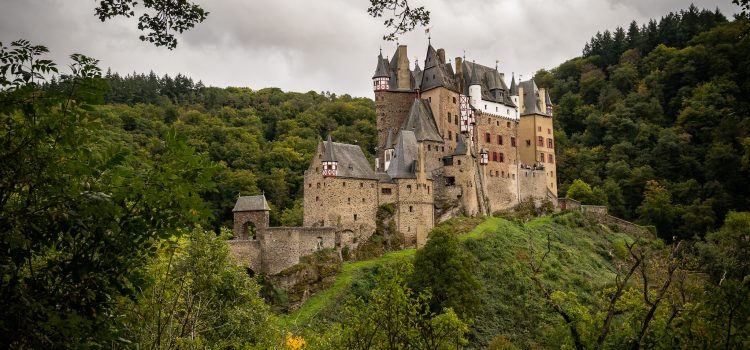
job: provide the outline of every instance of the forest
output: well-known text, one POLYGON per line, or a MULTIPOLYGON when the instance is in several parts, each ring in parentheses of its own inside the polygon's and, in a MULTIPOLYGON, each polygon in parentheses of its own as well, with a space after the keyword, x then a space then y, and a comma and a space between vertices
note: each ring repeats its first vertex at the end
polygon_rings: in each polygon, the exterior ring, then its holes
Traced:
MULTIPOLYGON (((94 348, 351 349, 556 348, 745 348, 750 346, 750 185, 750 20, 745 12, 730 20, 720 13, 691 7, 649 22, 595 34, 579 56, 534 76, 537 85, 548 88, 553 102, 560 194, 587 204, 606 204, 614 215, 651 227, 655 235, 640 237, 623 234, 616 225, 600 225, 580 212, 542 213, 527 201, 498 217, 453 219, 436 227, 424 249, 389 252, 376 260, 344 262, 334 286, 296 310, 284 309, 287 295, 233 262, 226 240, 231 238, 231 210, 238 195, 265 194, 271 206, 271 225, 301 225, 302 179, 317 143, 330 133, 335 140, 359 145, 370 159, 376 151, 374 101, 324 92, 284 92, 277 88, 208 87, 188 76, 103 72, 96 59, 74 53, 64 65, 46 59, 47 47, 23 40, 0 44, 0 267, 0 345, 5 348, 94 348)), ((329 260, 326 250, 311 259, 329 260)))

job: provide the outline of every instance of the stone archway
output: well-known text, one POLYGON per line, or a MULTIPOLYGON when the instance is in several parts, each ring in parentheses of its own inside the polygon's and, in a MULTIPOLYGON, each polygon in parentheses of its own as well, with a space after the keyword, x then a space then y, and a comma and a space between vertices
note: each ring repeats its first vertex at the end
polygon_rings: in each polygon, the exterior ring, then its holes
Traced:
POLYGON ((258 230, 256 224, 251 220, 247 220, 249 221, 245 221, 242 225, 241 234, 239 238, 240 239, 257 240, 258 236, 258 230))

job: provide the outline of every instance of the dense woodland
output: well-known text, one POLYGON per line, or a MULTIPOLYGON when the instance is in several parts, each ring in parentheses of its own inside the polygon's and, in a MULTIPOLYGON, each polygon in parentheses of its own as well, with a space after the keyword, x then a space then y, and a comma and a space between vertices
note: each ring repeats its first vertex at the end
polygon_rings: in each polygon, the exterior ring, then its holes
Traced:
POLYGON ((615 215, 656 226, 660 236, 667 239, 699 237, 721 225, 727 212, 731 210, 747 211, 750 207, 750 127, 750 47, 747 36, 748 26, 746 21, 729 22, 721 13, 691 8, 639 26, 634 21, 626 31, 622 28, 597 34, 584 48, 582 57, 572 59, 549 71, 539 71, 535 76, 537 84, 549 88, 555 107, 556 139, 561 191, 565 192, 576 178, 582 180, 568 194, 591 204, 608 204, 615 215))
POLYGON ((104 98, 105 104, 97 107, 95 114, 103 120, 112 133, 122 138, 135 150, 151 140, 161 138, 171 130, 178 132, 196 152, 205 154, 220 166, 213 180, 217 191, 203 195, 215 215, 210 225, 217 231, 221 225, 231 227, 232 214, 231 210, 238 195, 265 194, 271 207, 271 225, 298 226, 302 224, 302 185, 303 177, 318 141, 329 134, 337 141, 359 144, 368 155, 374 154, 376 133, 374 103, 371 99, 312 92, 305 93, 283 92, 276 88, 254 90, 247 88, 217 88, 205 87, 182 75, 159 77, 153 73, 146 75, 136 73, 122 77, 117 74, 106 73, 103 77, 109 87, 104 98))
POLYGON ((750 346, 750 213, 750 104, 750 22, 745 13, 731 20, 716 12, 691 8, 645 24, 598 34, 585 45, 582 56, 535 75, 538 86, 549 88, 555 107, 556 138, 561 194, 587 203, 608 205, 613 214, 655 227, 656 236, 631 237, 575 211, 544 216, 529 200, 497 218, 457 218, 437 227, 424 249, 393 252, 375 260, 346 263, 326 302, 310 300, 298 313, 282 314, 285 293, 233 263, 225 240, 230 238, 231 210, 237 195, 266 194, 272 209, 271 224, 298 225, 302 222, 302 179, 317 142, 329 133, 338 141, 359 144, 370 158, 375 151, 375 117, 373 100, 313 92, 299 93, 267 89, 206 87, 186 76, 102 73, 95 59, 72 54, 68 72, 45 58, 46 48, 22 40, 0 46, 0 269, 0 345, 4 348, 288 348, 417 349, 486 348, 745 348, 750 346))

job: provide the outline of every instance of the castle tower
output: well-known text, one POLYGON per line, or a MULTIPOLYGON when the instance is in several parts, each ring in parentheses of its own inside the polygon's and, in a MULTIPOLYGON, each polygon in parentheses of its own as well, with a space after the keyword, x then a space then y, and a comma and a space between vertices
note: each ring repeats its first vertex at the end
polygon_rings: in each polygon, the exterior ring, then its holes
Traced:
POLYGON ((533 80, 519 82, 518 90, 520 117, 518 136, 520 143, 518 150, 521 163, 544 172, 534 176, 542 176, 545 180, 545 186, 548 191, 548 197, 557 198, 557 179, 552 116, 551 103, 545 89, 539 89, 533 80))
POLYGON ((336 177, 338 172, 338 163, 334 155, 332 140, 330 134, 329 134, 326 142, 324 155, 322 160, 323 168, 323 177, 336 177))
POLYGON ((239 196, 233 210, 234 223, 233 232, 235 240, 252 239, 257 239, 257 230, 267 229, 269 225, 269 215, 270 209, 264 195, 258 195, 254 196, 239 196))

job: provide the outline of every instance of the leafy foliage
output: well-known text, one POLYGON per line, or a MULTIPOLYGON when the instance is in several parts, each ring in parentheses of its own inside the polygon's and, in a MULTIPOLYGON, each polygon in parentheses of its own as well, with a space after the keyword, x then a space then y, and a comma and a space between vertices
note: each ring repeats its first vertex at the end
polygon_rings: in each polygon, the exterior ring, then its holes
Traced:
POLYGON ((750 210, 750 195, 746 181, 750 174, 742 164, 746 151, 745 140, 750 129, 748 59, 750 53, 749 22, 741 16, 730 22, 717 11, 699 10, 692 6, 685 10, 670 14, 641 26, 633 22, 628 28, 597 34, 584 48, 583 57, 574 58, 549 71, 538 71, 535 77, 538 84, 547 88, 555 104, 555 114, 558 166, 561 192, 574 191, 568 197, 589 197, 588 203, 606 203, 616 216, 657 226, 660 236, 666 239, 700 237, 717 228, 729 210, 750 210), (591 186, 591 195, 576 183, 577 178, 591 186))
POLYGON ((443 226, 431 231, 427 244, 421 249, 417 251, 414 262, 414 272, 409 279, 410 284, 417 291, 429 291, 432 296, 429 306, 434 313, 446 308, 451 308, 463 319, 470 320, 481 309, 481 285, 472 272, 471 267, 475 265, 472 256, 466 253, 460 245, 453 231, 449 227, 443 226))
POLYGON ((142 5, 145 10, 138 16, 138 29, 147 33, 140 36, 140 40, 149 42, 157 46, 164 46, 171 50, 176 47, 177 41, 174 32, 181 33, 192 28, 197 24, 203 22, 207 17, 209 13, 199 6, 186 0, 145 0, 140 4, 134 0, 101 0, 95 10, 96 15, 102 22, 118 16, 129 18, 136 15, 136 10, 142 5))
POLYGON ((112 325, 118 317, 113 310, 113 300, 130 297, 144 282, 140 268, 153 255, 161 239, 180 233, 175 228, 193 225, 209 215, 199 194, 212 189, 212 167, 207 158, 198 155, 173 131, 167 131, 161 141, 149 140, 138 151, 129 151, 117 142, 101 137, 100 123, 90 113, 92 101, 102 94, 100 73, 94 60, 81 55, 73 55, 72 74, 62 76, 56 89, 39 89, 40 71, 53 71, 54 64, 36 57, 48 50, 24 41, 18 41, 0 51, 7 89, 0 92, 0 156, 3 166, 0 170, 0 248, 1 254, 0 305, 5 311, 0 319, 0 342, 6 346, 41 348, 53 346, 72 347, 82 344, 107 343, 113 335, 112 325))
POLYGON ((446 307, 439 315, 429 310, 431 295, 428 291, 416 294, 407 286, 402 276, 409 273, 410 265, 404 265, 389 277, 380 277, 376 290, 372 291, 368 303, 361 298, 350 301, 345 310, 345 320, 342 326, 343 332, 342 347, 349 349, 440 349, 457 348, 465 343, 464 335, 468 329, 467 325, 459 319, 452 309, 446 307))
POLYGON ((369 15, 375 18, 382 18, 385 14, 387 19, 383 23, 386 28, 391 28, 391 32, 383 36, 383 40, 393 41, 396 40, 398 35, 404 34, 412 30, 418 25, 425 26, 429 24, 430 18, 430 12, 422 6, 412 8, 409 4, 407 0, 370 0, 370 6, 367 11, 369 15))
POLYGON ((149 282, 141 288, 134 299, 125 299, 119 307, 125 318, 119 337, 140 348, 150 347, 159 349, 180 348, 209 348, 224 349, 260 343, 267 335, 268 307, 258 295, 260 287, 256 281, 248 276, 243 267, 237 265, 231 257, 227 243, 228 231, 220 235, 197 228, 189 232, 187 239, 172 238, 163 242, 153 262, 145 270, 149 282))

